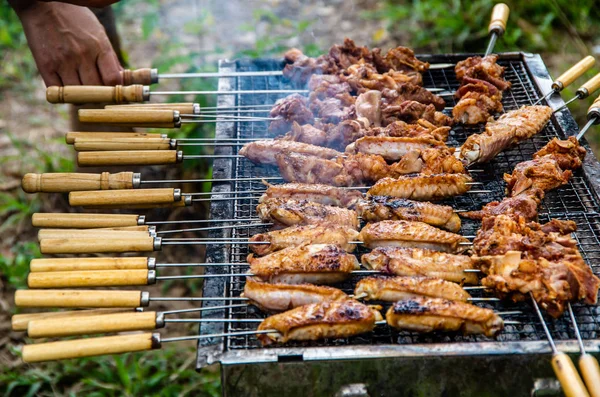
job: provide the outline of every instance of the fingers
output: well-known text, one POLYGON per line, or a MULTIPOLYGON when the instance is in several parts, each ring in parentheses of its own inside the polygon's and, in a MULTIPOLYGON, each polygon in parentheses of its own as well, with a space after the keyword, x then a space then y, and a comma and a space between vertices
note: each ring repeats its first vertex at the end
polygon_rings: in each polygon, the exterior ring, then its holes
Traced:
POLYGON ((61 86, 62 84, 61 80, 58 74, 52 70, 53 71, 49 71, 44 69, 40 69, 40 73, 44 82, 46 86, 46 87, 55 86, 61 86))
POLYGON ((100 76, 100 73, 95 62, 88 59, 81 65, 78 71, 81 81, 82 85, 102 85, 102 80, 100 76))
POLYGON ((122 77, 120 72, 122 69, 119 63, 116 55, 112 49, 103 52, 98 56, 97 63, 98 69, 100 72, 100 76, 104 85, 119 85, 123 84, 122 77))
POLYGON ((80 79, 79 75, 76 69, 72 68, 66 68, 58 71, 59 76, 63 86, 70 85, 81 85, 82 83, 80 79))

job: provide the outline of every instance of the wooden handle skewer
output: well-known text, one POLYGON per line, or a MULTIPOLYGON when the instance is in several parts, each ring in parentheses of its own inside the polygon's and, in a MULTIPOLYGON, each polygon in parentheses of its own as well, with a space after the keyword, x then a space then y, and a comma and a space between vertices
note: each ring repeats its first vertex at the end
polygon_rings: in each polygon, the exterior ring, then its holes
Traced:
POLYGON ((134 205, 157 204, 170 204, 181 200, 182 196, 180 189, 166 188, 160 188, 156 189, 130 190, 114 190, 106 191, 102 190, 96 191, 76 191, 69 193, 69 204, 72 206, 102 206, 107 205, 111 206, 134 205))
POLYGON ((47 88, 46 93, 47 102, 55 104, 60 103, 83 104, 88 103, 117 103, 140 102, 147 101, 150 95, 148 86, 136 85, 124 86, 118 85, 116 86, 52 86, 47 88))
POLYGON ((34 227, 45 228, 96 228, 119 227, 124 227, 144 225, 145 221, 145 217, 140 215, 120 214, 100 214, 60 213, 35 213, 32 217, 32 223, 34 227))
POLYGON ((25 289, 15 291, 15 306, 20 307, 51 308, 132 308, 149 306, 149 296, 148 292, 134 290, 130 291, 116 290, 46 290, 37 289, 32 290, 25 289))
POLYGON ((503 35, 506 29, 507 22, 509 17, 510 11, 509 7, 503 3, 499 3, 494 6, 492 12, 490 22, 488 28, 488 32, 490 35, 490 40, 487 48, 485 52, 485 56, 491 54, 498 38, 503 35))
POLYGON ((91 238, 95 239, 102 238, 135 238, 140 237, 155 236, 155 234, 148 231, 126 230, 102 229, 41 229, 38 233, 38 240, 49 239, 85 238, 91 238))
POLYGON ((183 152, 174 150, 139 150, 134 152, 128 151, 105 151, 83 152, 78 152, 77 157, 78 165, 83 166, 102 166, 125 165, 163 165, 180 163, 183 159, 183 152))
POLYGON ((134 151, 139 150, 170 150, 175 149, 174 145, 175 141, 168 138, 163 138, 159 137, 157 138, 112 138, 108 139, 104 138, 76 138, 74 142, 74 149, 79 152, 86 151, 117 151, 130 150, 134 151))
POLYGON ((155 259, 146 257, 96 257, 92 258, 44 258, 32 259, 30 263, 30 273, 47 272, 104 270, 128 270, 139 269, 150 270, 154 269, 155 259))
POLYGON ((122 138, 135 138, 139 139, 152 138, 168 138, 167 134, 152 133, 140 132, 69 132, 65 134, 65 142, 68 144, 74 144, 77 138, 109 139, 122 138))
POLYGON ((552 87, 557 92, 562 90, 571 84, 581 76, 595 64, 595 58, 591 56, 587 56, 573 66, 561 75, 553 82, 552 87))
POLYGON ((81 109, 78 111, 79 121, 83 123, 97 123, 117 125, 143 127, 166 128, 177 128, 181 126, 180 112, 167 109, 149 109, 147 110, 135 108, 121 109, 112 109, 81 109))
POLYGON ((108 286, 132 286, 153 284, 155 282, 154 271, 150 271, 145 269, 131 269, 129 270, 101 270, 79 271, 46 272, 30 273, 27 279, 28 287, 32 289, 38 288, 42 289, 53 288, 101 287, 108 286))
POLYGON ((136 84, 149 85, 157 83, 159 79, 158 70, 149 68, 139 68, 141 69, 130 70, 126 69, 121 71, 120 73, 123 80, 123 85, 127 86, 136 84))
MULTIPOLYGON (((108 105, 104 108, 113 110, 116 109, 120 110, 123 109, 152 110, 168 110, 177 111, 181 114, 201 114, 201 106, 197 103, 146 103, 142 104, 137 104, 115 105, 108 105)), ((148 83, 143 85, 149 85, 148 83)))
POLYGON ((78 173, 47 173, 39 174, 29 173, 24 176, 22 180, 22 187, 24 191, 28 193, 43 192, 66 192, 77 191, 98 190, 133 189, 134 172, 122 172, 113 174, 106 172, 100 174, 78 173))
POLYGON ((100 309, 92 309, 80 310, 64 311, 44 312, 20 314, 13 315, 11 319, 11 326, 13 331, 27 331, 28 324, 32 321, 51 319, 59 319, 64 326, 65 322, 68 322, 71 317, 93 316, 128 312, 129 315, 135 309, 129 308, 104 308, 100 309))
POLYGON ((130 238, 124 239, 88 239, 84 238, 80 239, 44 239, 40 241, 40 249, 43 254, 71 254, 94 253, 113 253, 136 252, 150 252, 161 249, 161 245, 160 238, 149 237, 130 238))

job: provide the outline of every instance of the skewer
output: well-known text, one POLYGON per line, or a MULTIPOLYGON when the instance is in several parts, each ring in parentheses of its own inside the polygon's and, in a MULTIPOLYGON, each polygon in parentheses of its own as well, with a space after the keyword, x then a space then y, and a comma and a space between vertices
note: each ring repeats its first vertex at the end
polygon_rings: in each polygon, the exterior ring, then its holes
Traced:
POLYGON ((575 316, 570 301, 567 307, 570 319, 573 326, 580 350, 581 355, 579 361, 579 368, 591 397, 600 397, 600 366, 595 357, 586 352, 575 316))
POLYGON ((562 92, 561 91, 565 88, 571 84, 588 70, 595 64, 595 58, 588 55, 561 75, 552 83, 551 90, 542 97, 532 105, 536 105, 543 101, 549 99, 553 94, 562 92))
POLYGON ((506 24, 509 16, 510 10, 506 4, 502 3, 497 3, 494 7, 492 11, 491 20, 488 28, 488 32, 490 35, 490 40, 486 50, 484 56, 488 56, 492 53, 496 43, 497 39, 504 34, 506 28, 506 24))
POLYGON ((600 95, 592 104, 588 109, 587 115, 588 121, 578 134, 577 133, 576 139, 579 141, 589 129, 593 125, 600 123, 600 95))
POLYGON ((593 77, 581 86, 576 92, 575 96, 569 100, 563 105, 554 111, 554 113, 558 112, 568 107, 568 105, 577 100, 585 99, 597 91, 600 87, 600 72, 593 77))
POLYGON ((578 372, 569 356, 562 352, 559 352, 549 330, 538 305, 534 298, 532 293, 530 292, 531 301, 538 316, 552 350, 552 367, 562 387, 563 391, 567 397, 582 397, 589 396, 589 394, 578 372))

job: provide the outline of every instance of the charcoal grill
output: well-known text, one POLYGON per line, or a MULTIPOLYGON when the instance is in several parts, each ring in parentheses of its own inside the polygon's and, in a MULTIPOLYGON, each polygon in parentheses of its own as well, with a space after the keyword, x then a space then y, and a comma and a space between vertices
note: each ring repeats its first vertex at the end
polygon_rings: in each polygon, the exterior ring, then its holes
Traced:
MULTIPOLYGON (((296 395, 333 395, 341 390, 341 395, 351 395, 356 388, 343 389, 348 384, 365 384, 357 388, 375 395, 508 395, 529 395, 535 379, 553 377, 549 362, 551 351, 538 318, 529 303, 487 302, 481 305, 501 311, 521 310, 522 314, 510 318, 521 321, 521 325, 508 325, 495 341, 479 336, 464 336, 456 334, 422 334, 396 331, 384 326, 377 327, 373 333, 352 338, 305 343, 291 343, 281 347, 262 348, 254 335, 202 340, 198 344, 197 369, 219 362, 222 367, 224 395, 296 395)), ((588 152, 583 169, 576 172, 568 184, 547 194, 540 211, 541 223, 553 218, 574 220, 578 227, 576 238, 583 256, 596 275, 600 275, 600 234, 599 191, 600 165, 591 152, 587 143, 582 141, 588 152)), ((455 208, 474 210, 493 200, 501 200, 505 195, 502 174, 510 173, 517 163, 527 160, 553 137, 563 138, 578 133, 578 126, 567 109, 557 113, 541 133, 511 149, 501 153, 491 163, 480 165, 484 171, 473 176, 492 193, 464 195, 445 201, 455 208)), ((505 78, 512 83, 512 89, 505 93, 503 103, 506 112, 533 103, 551 89, 552 81, 540 55, 519 53, 501 53, 499 64, 506 67, 505 78)), ((244 159, 215 159, 213 169, 213 178, 239 178, 255 176, 278 176, 276 167, 256 165, 244 159)), ((600 351, 600 308, 576 303, 573 307, 588 352, 597 355, 600 351)), ((218 91, 294 89, 298 87, 279 76, 220 78, 218 91)), ((252 218, 258 201, 252 198, 238 198, 230 201, 213 201, 209 210, 211 219, 252 218)), ((215 138, 267 138, 267 123, 217 122, 215 138)), ((203 295, 213 297, 238 297, 243 290, 245 277, 220 277, 204 280, 203 295)), ((553 337, 562 351, 573 353, 578 352, 573 329, 566 315, 557 320, 546 318, 553 337)), ((206 262, 244 262, 249 252, 246 244, 232 244, 225 246, 208 246, 206 262)), ((281 60, 220 61, 219 72, 235 72, 281 70, 281 60)), ((424 75, 424 85, 453 91, 459 87, 453 68, 427 71, 424 75)), ((231 94, 219 96, 218 106, 270 104, 282 96, 278 94, 247 96, 231 94)), ((208 334, 253 330, 256 324, 228 322, 200 324, 200 334, 208 334)), ((211 312, 205 316, 233 319, 264 318, 263 314, 252 306, 211 312)), ((235 181, 213 185, 213 198, 224 192, 262 189, 261 181, 235 181)), ((453 128, 447 144, 458 146, 471 134, 480 132, 484 127, 470 128, 458 126, 453 128)), ((250 237, 252 231, 243 226, 211 231, 210 237, 250 237)), ((474 54, 422 55, 418 57, 431 63, 454 63, 474 54)), ((209 267, 207 273, 243 273, 248 268, 241 266, 209 267)), ((464 219, 461 234, 474 235, 481 224, 476 221, 464 219)), ((352 292, 358 276, 340 286, 347 294, 352 292)), ((554 109, 563 106, 563 100, 554 95, 548 102, 554 109)), ((217 147, 215 153, 221 155, 234 154, 232 147, 217 147)), ((222 305, 223 301, 204 303, 215 306, 222 305)))

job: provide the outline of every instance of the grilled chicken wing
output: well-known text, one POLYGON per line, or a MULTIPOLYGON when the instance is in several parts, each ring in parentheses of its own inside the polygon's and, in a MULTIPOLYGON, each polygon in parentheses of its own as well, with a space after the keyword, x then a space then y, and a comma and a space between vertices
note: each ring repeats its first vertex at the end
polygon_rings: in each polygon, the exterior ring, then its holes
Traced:
POLYGON ((290 340, 317 340, 327 338, 344 338, 372 331, 377 321, 381 321, 382 317, 378 310, 351 299, 343 300, 329 301, 302 306, 267 318, 259 325, 258 330, 275 330, 276 332, 257 335, 258 339, 265 345, 276 343, 284 343, 290 340))
POLYGON ((255 235, 250 238, 250 242, 266 242, 270 244, 250 244, 250 249, 258 255, 265 255, 288 247, 297 246, 307 243, 310 244, 333 244, 338 245, 345 251, 352 252, 356 245, 349 242, 357 240, 359 233, 353 229, 330 224, 323 224, 321 225, 293 226, 280 230, 255 235))
POLYGON ((439 205, 427 202, 422 202, 384 196, 373 196, 366 200, 361 200, 356 203, 356 211, 362 219, 368 222, 377 222, 385 220, 398 220, 417 221, 422 222, 454 232, 458 232, 461 226, 461 222, 459 217, 450 206, 439 205))
POLYGON ((467 248, 459 243, 469 243, 469 240, 457 234, 441 230, 422 222, 405 221, 400 220, 398 221, 383 221, 366 225, 360 232, 359 239, 364 242, 368 248, 387 247, 422 248, 446 252, 453 252, 453 253, 465 251, 467 248))
POLYGON ((278 139, 273 140, 265 140, 252 142, 245 144, 239 152, 240 155, 244 156, 254 163, 268 164, 277 165, 276 155, 285 151, 326 159, 331 159, 342 155, 342 153, 332 149, 300 142, 278 139))
POLYGON ((467 302, 470 296, 459 284, 436 278, 422 277, 407 277, 398 276, 394 277, 367 277, 358 282, 355 289, 354 297, 367 300, 376 300, 392 302, 422 296, 422 297, 441 298, 454 301, 467 302))
POLYGON ((395 178, 384 178, 379 180, 369 189, 368 194, 372 196, 389 196, 416 200, 425 201, 432 201, 439 200, 463 194, 470 190, 470 185, 466 184, 473 181, 469 175, 463 174, 439 174, 437 175, 428 175, 402 176, 395 178))
POLYGON ((312 283, 321 284, 329 284, 339 282, 350 276, 350 272, 359 268, 359 264, 355 256, 347 253, 337 245, 331 244, 305 244, 295 247, 289 247, 259 258, 250 253, 247 260, 250 265, 250 272, 257 277, 266 281, 290 284, 312 283))
POLYGON ((348 299, 347 295, 339 289, 325 286, 320 286, 309 284, 298 284, 268 283, 260 281, 258 278, 247 278, 242 296, 250 299, 251 303, 263 310, 277 312, 289 310, 300 306, 332 300, 348 299))
POLYGON ((504 327, 503 320, 492 310, 466 303, 436 298, 415 297, 397 302, 386 312, 386 320, 389 325, 397 329, 424 332, 442 331, 447 332, 460 331, 466 334, 483 334, 489 337, 495 337, 504 327))
POLYGON ((401 137, 379 136, 364 136, 346 147, 346 153, 359 153, 379 155, 388 161, 395 161, 400 160, 403 156, 412 151, 420 151, 428 148, 445 147, 445 143, 431 138, 423 137, 401 137))
POLYGON ((359 190, 344 189, 332 186, 321 184, 290 183, 275 185, 267 184, 268 188, 258 201, 262 203, 269 199, 286 199, 307 200, 325 205, 334 206, 345 208, 352 208, 358 200, 362 199, 363 195, 359 190))
POLYGON ((375 249, 369 253, 363 255, 361 259, 363 265, 369 269, 378 270, 386 274, 401 276, 423 276, 442 279, 459 283, 474 284, 478 284, 478 279, 475 273, 465 272, 465 270, 471 270, 475 269, 473 261, 469 256, 448 254, 429 250, 412 248, 413 249, 389 247, 384 247, 375 249))
POLYGON ((284 226, 318 224, 325 222, 330 223, 349 228, 358 229, 359 223, 357 213, 353 210, 316 203, 305 200, 297 200, 273 198, 265 200, 258 205, 256 209, 260 219, 265 222, 271 222, 278 226, 284 226))

